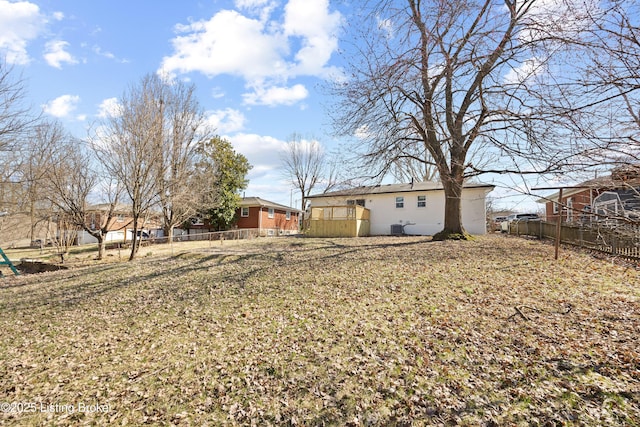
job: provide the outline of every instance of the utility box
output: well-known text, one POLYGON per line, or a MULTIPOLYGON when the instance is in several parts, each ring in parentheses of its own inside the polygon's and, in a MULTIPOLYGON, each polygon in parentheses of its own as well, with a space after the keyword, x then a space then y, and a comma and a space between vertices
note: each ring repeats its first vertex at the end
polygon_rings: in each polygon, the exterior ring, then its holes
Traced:
POLYGON ((404 233, 404 228, 402 224, 392 224, 391 226, 391 230, 390 234, 393 235, 397 236, 405 234, 404 233))

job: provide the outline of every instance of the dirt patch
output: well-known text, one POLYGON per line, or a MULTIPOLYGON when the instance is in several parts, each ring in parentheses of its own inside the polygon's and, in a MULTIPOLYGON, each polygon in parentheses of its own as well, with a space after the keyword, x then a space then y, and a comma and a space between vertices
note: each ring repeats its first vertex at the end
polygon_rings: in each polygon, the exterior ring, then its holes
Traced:
POLYGON ((35 260, 21 260, 20 264, 16 265, 16 269, 25 274, 34 274, 68 269, 68 267, 63 265, 53 264, 35 260))

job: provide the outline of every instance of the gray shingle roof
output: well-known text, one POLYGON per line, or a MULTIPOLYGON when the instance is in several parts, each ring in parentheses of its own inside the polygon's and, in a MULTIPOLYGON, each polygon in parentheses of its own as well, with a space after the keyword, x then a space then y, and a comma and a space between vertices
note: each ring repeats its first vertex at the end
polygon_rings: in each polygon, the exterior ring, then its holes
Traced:
MULTIPOLYGON (((439 191, 444 189, 440 182, 427 181, 425 182, 420 182, 396 184, 387 184, 372 186, 365 186, 344 190, 318 194, 308 196, 309 199, 315 198, 351 196, 378 194, 429 191, 439 191)), ((465 183, 463 188, 488 188, 492 189, 496 187, 491 184, 477 183, 465 183)))
POLYGON ((245 197, 241 199, 239 205, 242 207, 252 207, 256 206, 261 207, 270 207, 276 209, 295 212, 301 212, 300 210, 287 206, 266 200, 262 199, 258 197, 245 197))

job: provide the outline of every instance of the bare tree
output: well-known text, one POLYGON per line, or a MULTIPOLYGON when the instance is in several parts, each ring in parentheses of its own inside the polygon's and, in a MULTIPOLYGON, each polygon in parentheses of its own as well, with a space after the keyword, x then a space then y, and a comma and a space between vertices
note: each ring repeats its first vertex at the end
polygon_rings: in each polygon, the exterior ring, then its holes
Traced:
POLYGON ((160 206, 163 214, 165 235, 172 241, 174 228, 183 223, 194 215, 199 207, 200 198, 197 193, 203 188, 194 181, 194 175, 197 147, 213 137, 205 116, 195 96, 195 87, 186 85, 180 82, 168 83, 163 81, 158 77, 153 77, 160 88, 161 125, 163 150, 163 161, 159 165, 157 181, 160 206))
MULTIPOLYGON (((21 222, 14 214, 24 208, 22 200, 24 200, 23 189, 20 167, 25 144, 29 145, 28 135, 32 130, 33 125, 38 122, 38 116, 32 114, 31 109, 25 105, 26 90, 24 82, 13 67, 7 65, 5 61, 0 58, 0 210, 7 213, 11 216, 5 220, 21 222)), ((30 235, 33 235, 33 228, 30 228, 30 235)))
POLYGON ((54 205, 50 207, 47 227, 49 236, 48 238, 56 249, 61 263, 64 263, 71 247, 76 241, 78 229, 73 218, 69 217, 65 212, 57 210, 54 205))
POLYGON ((137 85, 133 85, 121 98, 117 111, 108 116, 96 130, 91 139, 100 161, 110 176, 114 177, 122 186, 131 203, 132 227, 132 242, 129 260, 133 260, 138 250, 139 244, 138 232, 143 224, 145 215, 158 200, 159 193, 158 178, 158 171, 162 169, 163 160, 162 127, 162 88, 157 77, 153 75, 146 75, 137 85))
POLYGON ((34 127, 33 135, 21 144, 19 151, 20 161, 16 179, 20 184, 23 190, 23 202, 22 210, 29 214, 30 222, 30 230, 29 235, 31 240, 35 239, 37 224, 41 221, 47 221, 50 217, 50 205, 47 201, 46 179, 57 152, 61 149, 67 136, 65 130, 58 121, 45 121, 34 127))
POLYGON ((582 38, 571 41, 575 47, 588 53, 584 61, 573 63, 572 71, 581 77, 570 92, 565 91, 565 97, 571 96, 575 101, 569 105, 557 103, 552 104, 554 111, 566 119, 564 123, 570 131, 582 138, 584 153, 579 159, 584 165, 589 166, 637 164, 640 160, 640 7, 636 1, 603 1, 597 11, 588 15, 590 26, 589 39, 582 38))
MULTIPOLYGON (((336 83, 334 90, 341 100, 336 109, 335 124, 339 133, 356 137, 355 151, 364 159, 365 165, 380 175, 407 159, 435 167, 445 192, 444 229, 434 237, 443 238, 465 236, 461 213, 462 188, 466 179, 487 172, 525 172, 538 173, 561 169, 565 157, 550 148, 563 145, 550 132, 542 136, 531 131, 533 123, 544 122, 548 115, 538 104, 531 105, 527 77, 538 73, 552 58, 549 39, 556 36, 546 30, 549 19, 562 28, 562 17, 555 17, 554 11, 537 8, 535 0, 497 2, 490 0, 459 0, 447 2, 428 2, 417 0, 379 0, 366 2, 359 27, 362 36, 346 54, 351 58, 347 80, 336 83)), ((556 50, 562 47, 560 43, 552 46, 556 50)))
POLYGON ((435 181, 438 177, 437 169, 433 165, 433 161, 425 157, 425 160, 416 161, 413 157, 405 156, 399 156, 389 164, 390 172, 396 181, 404 182, 411 181, 435 181))
POLYGON ((20 77, 16 77, 14 68, 7 65, 4 60, 0 60, 0 153, 12 150, 21 141, 24 134, 29 127, 37 122, 38 118, 31 114, 31 110, 24 103, 26 93, 25 89, 24 82, 20 77))
POLYGON ((46 174, 45 188, 47 197, 62 220, 62 224, 77 230, 84 230, 98 241, 98 252, 97 259, 102 260, 105 254, 106 238, 115 220, 116 215, 115 210, 122 190, 116 182, 113 186, 108 179, 100 185, 101 174, 96 171, 94 157, 79 140, 69 139, 62 149, 57 151, 46 174), (100 197, 107 200, 105 207, 99 214, 99 219, 90 220, 91 215, 97 214, 92 211, 89 201, 91 192, 100 189, 100 197))
MULTIPOLYGON (((295 133, 290 137, 281 159, 284 168, 284 172, 291 183, 301 194, 301 209, 304 211, 306 207, 307 198, 321 181, 325 173, 326 163, 326 155, 320 143, 316 139, 306 140, 300 135, 295 133)), ((330 182, 335 180, 335 167, 330 174, 330 182)))

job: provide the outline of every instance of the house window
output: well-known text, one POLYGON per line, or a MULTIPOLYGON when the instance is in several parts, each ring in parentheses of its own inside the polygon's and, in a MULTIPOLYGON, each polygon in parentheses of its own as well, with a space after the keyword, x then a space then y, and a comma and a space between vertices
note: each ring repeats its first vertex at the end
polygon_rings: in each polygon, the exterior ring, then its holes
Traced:
POLYGON ((117 222, 124 222, 124 216, 123 214, 119 214, 118 216, 117 214, 117 222))
POLYGON ((291 220, 291 213, 290 211, 286 211, 286 219, 287 221, 291 220))
POLYGON ((241 210, 241 217, 249 217, 249 207, 242 207, 241 210))
POLYGON ((268 218, 274 218, 275 214, 274 208, 268 208, 268 218))
POLYGON ((558 214, 559 209, 558 205, 560 204, 556 202, 553 202, 553 214, 558 214))
POLYGON ((417 196, 417 206, 418 208, 422 208, 426 207, 426 196, 424 195, 421 195, 417 196))
POLYGON ((404 208, 404 197, 396 197, 395 201, 396 207, 397 208, 404 208))
POLYGON ((573 200, 572 198, 568 198, 567 201, 567 221, 569 222, 573 221, 573 200))

